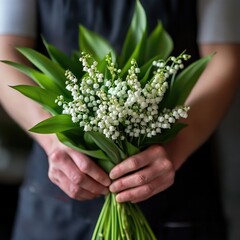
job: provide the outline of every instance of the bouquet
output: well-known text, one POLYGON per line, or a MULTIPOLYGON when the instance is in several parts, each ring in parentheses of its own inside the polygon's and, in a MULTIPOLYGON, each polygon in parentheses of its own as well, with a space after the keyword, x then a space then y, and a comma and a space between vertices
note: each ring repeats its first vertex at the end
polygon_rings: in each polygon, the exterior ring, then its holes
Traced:
MULTIPOLYGON (((184 63, 191 57, 184 51, 177 56, 170 56, 174 43, 159 21, 154 30, 149 34, 147 30, 147 24, 145 12, 139 1, 137 1, 130 26, 124 42, 121 54, 117 55, 110 43, 97 34, 80 25, 79 35, 79 50, 70 58, 53 46, 44 41, 49 57, 44 55, 32 49, 26 48, 17 48, 36 68, 23 65, 8 61, 3 61, 26 74, 36 82, 38 86, 17 85, 12 87, 42 105, 53 116, 32 127, 30 131, 38 133, 55 133, 61 142, 72 148, 89 156, 95 161, 107 172, 129 156, 136 154, 153 144, 162 144, 172 140, 185 125, 178 121, 181 118, 187 118, 189 107, 184 105, 185 101, 211 57, 201 58, 184 69, 184 63)), ((109 193, 106 197, 93 234, 92 239, 108 239, 117 240, 126 239, 131 240, 136 239, 155 240, 155 236, 138 206, 132 203, 117 203, 113 193, 109 193)))

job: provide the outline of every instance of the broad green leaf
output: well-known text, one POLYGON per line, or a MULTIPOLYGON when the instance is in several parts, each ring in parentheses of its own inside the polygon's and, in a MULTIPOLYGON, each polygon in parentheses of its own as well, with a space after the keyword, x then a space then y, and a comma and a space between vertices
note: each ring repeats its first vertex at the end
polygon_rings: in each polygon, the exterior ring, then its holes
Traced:
POLYGON ((94 57, 95 60, 99 61, 102 60, 110 51, 112 54, 113 59, 115 62, 116 56, 115 52, 114 50, 108 42, 102 37, 94 32, 93 32, 89 30, 83 26, 80 26, 79 39, 79 46, 80 50, 90 54, 94 57))
POLYGON ((111 53, 109 53, 105 56, 104 57, 100 62, 99 61, 97 67, 98 71, 104 74, 108 69, 107 68, 107 63, 106 58, 108 57, 112 57, 111 53))
POLYGON ((79 61, 79 57, 80 58, 82 54, 81 54, 80 50, 74 50, 72 53, 71 58, 74 59, 72 60, 76 62, 79 61))
POLYGON ((167 59, 167 58, 170 54, 173 48, 173 42, 171 38, 167 32, 164 29, 161 23, 159 21, 158 24, 151 34, 150 35, 148 39, 146 51, 145 63, 146 62, 150 59, 155 58, 155 56, 160 59, 167 59))
POLYGON ((73 123, 70 115, 62 114, 61 114, 49 118, 40 122, 30 129, 29 131, 37 133, 41 133, 45 134, 52 133, 56 133, 61 132, 75 128, 79 125, 74 123, 73 123))
POLYGON ((114 164, 116 164, 123 160, 125 155, 117 145, 110 139, 106 137, 102 134, 98 132, 86 132, 85 134, 89 135, 98 147, 103 151, 104 151, 114 164))
POLYGON ((205 69, 209 61, 211 60, 212 56, 207 56, 193 63, 179 74, 175 79, 175 80, 170 88, 176 90, 176 95, 174 96, 178 96, 177 102, 176 105, 181 105, 183 104, 190 93, 193 87, 196 83, 202 73, 205 69))
POLYGON ((98 159, 97 162, 100 167, 105 170, 105 172, 109 173, 115 165, 115 164, 110 161, 111 160, 98 159))
MULTIPOLYGON (((150 63, 149 61, 149 65, 147 69, 146 67, 144 70, 144 72, 141 68, 140 71, 139 77, 141 80, 140 81, 142 88, 146 85, 147 81, 148 83, 149 81, 152 76, 150 73, 152 72, 152 62, 150 63), (142 74, 140 73, 144 73, 144 75, 141 79, 141 77, 142 74)), ((146 66, 147 67, 146 64, 145 66, 142 67, 144 67, 146 66)))
POLYGON ((99 149, 98 145, 97 145, 93 139, 90 134, 83 134, 83 138, 86 146, 90 149, 99 149))
POLYGON ((1 61, 17 69, 29 77, 34 81, 40 86, 57 94, 61 94, 61 91, 59 87, 49 76, 38 71, 30 67, 26 66, 25 65, 9 61, 1 61))
MULTIPOLYGON (((113 164, 107 155, 100 149, 94 150, 90 150, 81 144, 77 143, 75 143, 72 139, 67 137, 64 133, 57 133, 57 136, 60 141, 67 146, 73 149, 89 156, 90 157, 94 158, 94 159, 101 168, 103 168, 106 172, 110 172, 110 170, 116 165, 114 164, 113 164)), ((87 146, 88 148, 88 145, 87 146)))
POLYGON ((120 75, 123 76, 127 73, 129 68, 131 67, 131 63, 132 59, 135 59, 140 67, 143 63, 142 60, 143 62, 145 51, 146 36, 146 32, 144 32, 140 41, 136 46, 132 54, 128 60, 126 60, 126 63, 122 70, 120 75))
POLYGON ((100 150, 90 150, 86 149, 83 145, 76 143, 62 133, 58 132, 57 135, 58 139, 67 146, 71 148, 87 155, 96 159, 96 160, 100 159, 106 161, 110 161, 103 151, 99 149, 100 150))
POLYGON ((40 70, 51 78, 60 86, 63 91, 67 91, 65 89, 65 83, 66 79, 65 76, 65 72, 63 68, 62 68, 57 64, 52 61, 48 58, 42 54, 33 49, 29 48, 18 48, 19 52, 20 52, 33 64, 40 70))
POLYGON ((15 86, 12 86, 12 88, 18 91, 29 98, 37 102, 53 114, 56 114, 61 112, 61 111, 57 105, 55 103, 56 95, 50 91, 46 89, 43 89, 37 86, 23 85, 19 85, 15 86))
POLYGON ((79 60, 80 59, 72 59, 55 47, 53 45, 49 44, 44 40, 43 41, 45 46, 47 50, 49 55, 53 61, 57 63, 65 70, 70 70, 77 78, 81 78, 83 76, 82 65, 79 60))
POLYGON ((148 36, 146 51, 145 49, 146 54, 144 58, 144 65, 139 69, 141 70, 139 76, 140 77, 142 86, 143 86, 148 82, 151 71, 153 61, 155 60, 162 59, 167 59, 167 58, 170 54, 173 48, 173 42, 171 38, 168 34, 164 29, 161 23, 159 22, 158 24, 149 37, 148 36))
POLYGON ((140 152, 140 149, 131 143, 126 140, 125 140, 124 144, 125 144, 128 157, 129 156, 131 156, 136 154, 140 152))
POLYGON ((213 55, 208 56, 200 59, 194 62, 186 68, 179 74, 175 77, 173 79, 170 85, 170 89, 167 92, 160 106, 164 106, 168 108, 172 108, 178 105, 182 105, 184 104, 192 89, 205 69, 208 63, 211 59, 213 55))
POLYGON ((184 128, 188 125, 181 123, 176 123, 169 129, 164 130, 162 133, 161 133, 151 138, 145 138, 145 140, 143 144, 144 147, 154 144, 163 144, 168 142, 175 138, 178 133, 184 128))
POLYGON ((143 39, 143 35, 146 33, 147 24, 145 11, 139 1, 137 0, 136 2, 136 6, 135 6, 132 20, 126 37, 124 42, 121 59, 121 65, 122 65, 128 61, 135 49, 139 42, 143 39))

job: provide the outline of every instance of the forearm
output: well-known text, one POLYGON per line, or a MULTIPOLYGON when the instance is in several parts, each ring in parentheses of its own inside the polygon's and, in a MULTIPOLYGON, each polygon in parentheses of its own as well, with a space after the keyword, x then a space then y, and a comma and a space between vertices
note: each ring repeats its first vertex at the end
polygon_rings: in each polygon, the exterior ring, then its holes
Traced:
POLYGON ((224 115, 227 111, 235 95, 238 88, 240 77, 239 65, 240 53, 240 46, 231 44, 227 45, 212 45, 203 45, 201 48, 202 55, 207 55, 216 51, 216 54, 211 61, 199 80, 186 102, 191 108, 189 112, 189 116, 185 121, 188 125, 172 142, 166 145, 166 148, 171 156, 176 170, 180 167, 187 158, 190 155, 200 146, 205 142, 217 127, 224 115))
MULTIPOLYGON (((26 131, 40 121, 50 116, 41 106, 18 92, 10 87, 21 84, 26 85, 32 85, 35 83, 23 74, 11 67, 3 63, 0 63, 0 74, 1 78, 0 85, 0 102, 8 114, 26 131)), ((10 60, 15 62, 19 62, 27 64, 26 60, 15 50, 15 46, 30 47, 34 47, 34 40, 30 38, 17 37, 9 36, 0 36, 0 47, 1 45, 0 58, 2 60, 10 60)), ((27 132, 46 149, 50 144, 54 137, 53 135, 46 135, 34 134, 27 132)))

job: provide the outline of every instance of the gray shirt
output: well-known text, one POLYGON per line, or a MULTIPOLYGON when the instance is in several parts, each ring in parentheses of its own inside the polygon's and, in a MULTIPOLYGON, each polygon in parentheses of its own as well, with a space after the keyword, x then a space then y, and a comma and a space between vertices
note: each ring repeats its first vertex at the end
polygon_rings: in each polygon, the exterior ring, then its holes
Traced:
MULTIPOLYGON (((240 28, 238 24, 240 21, 240 16, 239 12, 240 6, 240 0, 198 0, 198 10, 197 8, 198 16, 198 42, 203 43, 240 42, 240 28)), ((36 37, 36 0, 0 0, 0 34, 11 34, 23 36, 36 37)))
POLYGON ((0 0, 0 34, 12 34, 16 35, 33 37, 36 36, 36 1, 34 0, 0 0))

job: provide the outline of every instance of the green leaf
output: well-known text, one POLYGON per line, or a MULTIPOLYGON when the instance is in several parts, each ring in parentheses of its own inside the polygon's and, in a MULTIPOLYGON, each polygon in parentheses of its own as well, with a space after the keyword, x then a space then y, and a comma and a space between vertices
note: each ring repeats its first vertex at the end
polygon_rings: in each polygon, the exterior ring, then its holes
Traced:
POLYGON ((170 89, 167 92, 161 104, 162 105, 168 108, 172 108, 178 105, 182 105, 184 104, 192 89, 195 85, 202 73, 205 69, 212 57, 212 55, 208 56, 200 59, 194 62, 190 65, 174 78, 173 77, 172 81, 170 85, 170 89))
POLYGON ((144 65, 144 67, 143 65, 144 71, 141 67, 139 77, 141 79, 140 82, 143 89, 144 87, 149 81, 152 76, 151 74, 152 70, 152 61, 147 64, 149 65, 144 65), (141 77, 142 74, 140 73, 144 73, 144 75, 145 76, 141 77))
POLYGON ((138 148, 134 145, 126 140, 125 140, 124 144, 125 144, 128 157, 129 156, 131 156, 136 154, 140 152, 140 149, 138 148))
POLYGON ((56 95, 50 91, 46 89, 43 89, 37 86, 23 85, 18 85, 16 86, 10 86, 14 89, 18 91, 29 98, 39 103, 40 104, 50 112, 53 114, 60 113, 61 110, 59 108, 55 103, 56 95))
POLYGON ((40 122, 30 129, 29 131, 37 133, 42 133, 46 134, 53 133, 57 133, 72 129, 77 127, 79 125, 74 123, 73 123, 70 115, 62 114, 61 114, 49 118, 40 122))
POLYGON ((207 57, 200 59, 197 61, 193 63, 179 74, 176 78, 171 87, 172 88, 176 89, 176 95, 174 96, 178 96, 177 103, 175 104, 179 105, 183 104, 190 93, 193 87, 196 83, 202 73, 205 69, 208 63, 212 57, 211 56, 207 56, 207 57))
POLYGON ((112 160, 100 149, 96 150, 89 150, 85 147, 82 145, 78 143, 76 143, 69 138, 63 133, 57 133, 57 136, 60 141, 67 146, 73 149, 89 156, 90 157, 94 158, 98 165, 107 172, 111 172, 109 171, 116 165, 110 161, 112 160))
POLYGON ((154 60, 165 59, 169 56, 173 48, 173 42, 171 38, 167 32, 164 29, 161 23, 159 21, 158 24, 149 37, 148 37, 146 45, 147 45, 145 52, 146 53, 144 59, 144 65, 140 67, 140 72, 139 77, 141 80, 141 85, 144 86, 149 80, 150 75, 152 67, 152 64, 154 60))
POLYGON ((55 47, 53 45, 49 44, 43 39, 44 44, 47 50, 49 55, 53 61, 54 62, 58 64, 65 70, 70 70, 77 78, 81 78, 83 75, 82 66, 79 60, 74 58, 72 59, 55 47))
POLYGON ((93 149, 98 149, 99 148, 97 144, 95 142, 90 134, 85 134, 84 132, 83 138, 86 146, 87 144, 88 148, 93 149))
POLYGON ((109 53, 105 56, 104 57, 100 62, 98 62, 97 68, 99 72, 104 73, 107 71, 109 71, 107 68, 107 63, 106 58, 108 57, 112 57, 111 53, 109 53))
POLYGON ((121 59, 121 65, 122 65, 128 61, 135 49, 138 44, 143 38, 143 36, 146 32, 147 24, 145 11, 139 1, 137 0, 136 3, 133 16, 128 32, 124 42, 121 59))
POLYGON ((65 76, 65 72, 63 68, 62 68, 57 64, 52 61, 48 58, 42 54, 33 49, 29 48, 18 48, 19 53, 20 52, 33 64, 44 73, 55 81, 58 86, 61 87, 62 90, 66 92, 65 87, 65 83, 66 79, 65 76))
POLYGON ((156 144, 163 144, 168 142, 175 138, 178 133, 184 128, 187 126, 186 124, 182 123, 176 123, 169 129, 164 130, 162 133, 161 133, 151 138, 145 138, 143 145, 145 147, 149 145, 156 144))
POLYGON ((145 52, 146 34, 146 32, 143 33, 142 38, 135 48, 132 54, 128 60, 126 60, 126 63, 122 70, 120 75, 122 76, 126 74, 131 66, 131 63, 132 59, 135 59, 140 67, 143 63, 144 56, 145 52))
POLYGON ((50 90, 58 95, 61 94, 61 91, 58 85, 48 76, 30 67, 26 66, 25 65, 9 61, 2 61, 2 62, 11 66, 17 69, 29 77, 34 81, 40 86, 45 89, 50 90))
POLYGON ((106 154, 111 160, 114 164, 116 164, 123 160, 123 156, 125 156, 125 155, 117 145, 110 139, 106 137, 102 134, 98 132, 86 132, 85 134, 90 136, 87 137, 91 137, 93 141, 100 149, 106 153, 106 154))
POLYGON ((152 59, 151 61, 153 61, 153 59, 151 58, 165 59, 169 56, 173 48, 173 42, 170 36, 164 29, 160 21, 158 23, 156 27, 153 31, 149 37, 147 42, 147 46, 146 53, 145 62, 149 60, 150 59, 152 59))
POLYGON ((111 46, 105 39, 94 32, 93 32, 89 30, 83 26, 80 26, 79 39, 79 46, 80 50, 90 54, 94 57, 95 60, 99 61, 101 60, 110 52, 112 53, 112 57, 115 62, 116 56, 116 54, 114 50, 111 46))
MULTIPOLYGON (((81 127, 77 126, 77 127, 61 132, 63 134, 68 138, 71 139, 74 143, 84 145, 83 137, 84 133, 84 129, 81 127)), ((88 149, 87 146, 86 149, 88 149)))
POLYGON ((115 164, 110 161, 111 160, 97 159, 97 162, 100 167, 104 170, 105 170, 105 172, 109 173, 115 165, 115 164))
POLYGON ((109 160, 105 153, 101 150, 100 149, 96 150, 90 150, 86 149, 83 145, 75 143, 75 142, 70 139, 62 133, 58 132, 57 135, 58 139, 67 146, 73 149, 85 154, 98 160, 99 159, 107 161, 109 161, 109 160))

